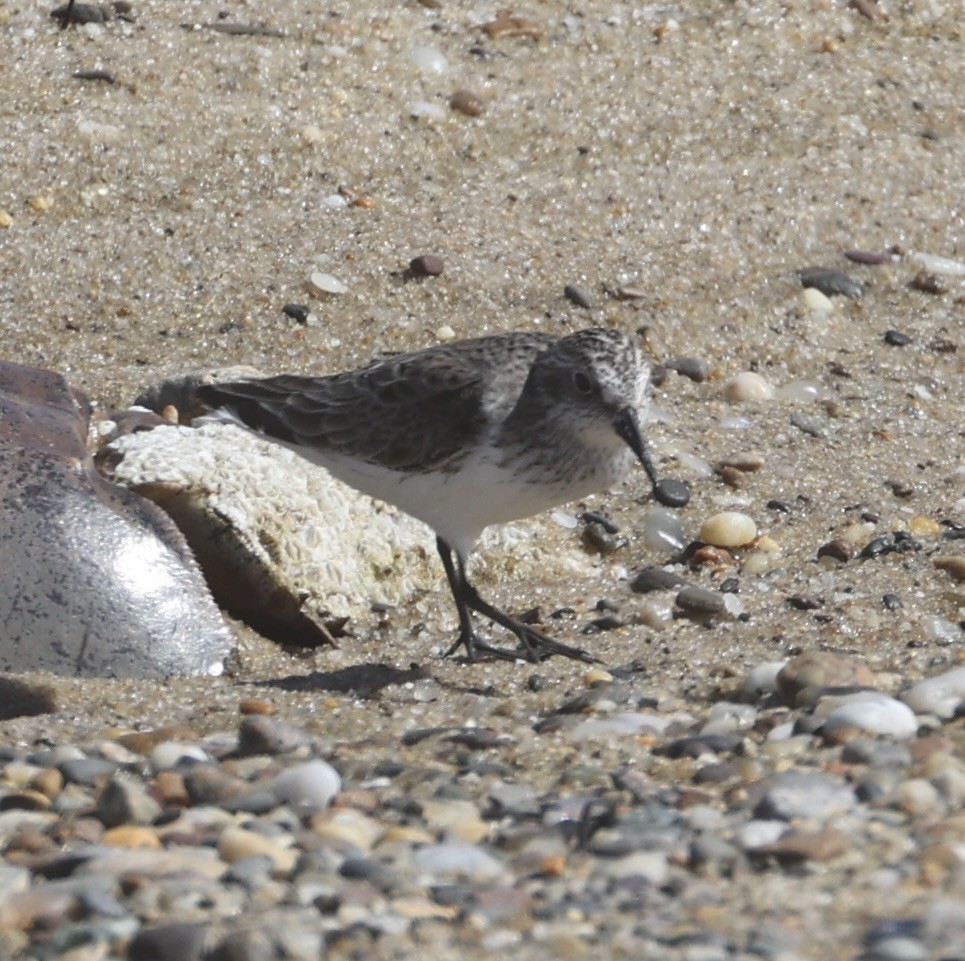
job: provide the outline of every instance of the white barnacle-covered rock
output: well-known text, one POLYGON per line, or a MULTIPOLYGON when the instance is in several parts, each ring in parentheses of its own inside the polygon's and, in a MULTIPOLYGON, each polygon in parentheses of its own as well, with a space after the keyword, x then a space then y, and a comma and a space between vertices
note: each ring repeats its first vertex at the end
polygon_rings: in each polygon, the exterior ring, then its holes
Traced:
POLYGON ((288 450, 237 427, 214 423, 195 428, 169 426, 123 436, 110 445, 113 479, 153 500, 169 513, 187 537, 219 601, 271 637, 294 630, 312 633, 308 622, 323 623, 332 616, 355 616, 375 602, 396 603, 437 578, 429 529, 400 512, 360 494, 288 450))

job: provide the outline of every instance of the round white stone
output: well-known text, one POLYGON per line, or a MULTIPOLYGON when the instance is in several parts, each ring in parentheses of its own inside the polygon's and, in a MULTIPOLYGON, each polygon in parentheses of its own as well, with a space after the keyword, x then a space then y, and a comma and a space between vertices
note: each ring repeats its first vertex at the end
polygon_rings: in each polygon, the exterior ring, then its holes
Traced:
POLYGON ((327 807, 341 789, 341 779, 337 771, 325 761, 315 760, 287 769, 278 775, 272 784, 272 791, 279 800, 297 809, 319 810, 327 807))
POLYGON ((731 511, 725 511, 712 516, 705 521, 700 530, 699 539, 705 543, 720 547, 739 547, 749 543, 758 535, 756 525, 752 518, 742 513, 731 511))
POLYGON ((743 372, 736 375, 724 384, 724 395, 727 400, 733 402, 763 401, 772 399, 774 395, 774 387, 760 375, 753 372, 743 372))

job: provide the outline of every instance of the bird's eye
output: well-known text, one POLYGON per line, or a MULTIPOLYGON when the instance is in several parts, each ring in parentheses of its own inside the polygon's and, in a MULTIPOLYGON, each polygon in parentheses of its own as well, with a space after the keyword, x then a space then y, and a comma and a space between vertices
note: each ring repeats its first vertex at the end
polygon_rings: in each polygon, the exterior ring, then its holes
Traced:
POLYGON ((587 374, 582 371, 576 371, 573 375, 573 385, 578 392, 583 395, 588 396, 594 393, 595 386, 593 381, 587 374))

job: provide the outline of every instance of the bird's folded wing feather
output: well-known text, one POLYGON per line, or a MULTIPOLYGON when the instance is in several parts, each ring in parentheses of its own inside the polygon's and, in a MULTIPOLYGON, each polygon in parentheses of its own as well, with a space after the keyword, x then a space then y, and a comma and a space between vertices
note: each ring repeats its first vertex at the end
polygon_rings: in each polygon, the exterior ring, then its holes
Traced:
POLYGON ((410 354, 374 363, 358 371, 322 377, 280 376, 254 381, 208 385, 199 389, 201 400, 213 407, 226 406, 234 410, 246 425, 286 442, 341 453, 397 471, 422 471, 442 468, 476 439, 488 424, 483 406, 486 373, 462 354, 441 349, 410 354))

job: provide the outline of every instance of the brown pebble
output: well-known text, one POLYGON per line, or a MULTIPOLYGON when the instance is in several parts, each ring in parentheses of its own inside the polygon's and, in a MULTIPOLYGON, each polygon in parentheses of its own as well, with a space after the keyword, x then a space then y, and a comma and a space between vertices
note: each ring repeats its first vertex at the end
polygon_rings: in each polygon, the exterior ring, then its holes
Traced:
POLYGON ((846 836, 834 828, 826 828, 819 831, 807 831, 793 829, 773 843, 754 849, 751 853, 756 857, 768 856, 775 858, 780 864, 791 865, 806 861, 828 861, 841 856, 850 850, 851 846, 846 836))
POLYGON ((256 698, 243 698, 239 704, 239 710, 242 715, 270 715, 276 713, 276 707, 272 703, 256 698))
POLYGON ((894 262, 897 258, 893 253, 883 253, 854 249, 844 251, 844 256, 848 259, 854 262, 866 265, 877 265, 894 262))
POLYGON ((508 10, 501 10, 493 21, 486 23, 482 29, 487 36, 493 39, 504 37, 528 37, 534 40, 539 40, 543 34, 543 29, 536 21, 523 17, 512 15, 508 10))
POLYGON ((856 552, 855 547, 852 543, 846 540, 838 538, 828 542, 818 548, 817 555, 818 558, 829 557, 842 562, 846 562, 853 558, 856 552))
POLYGON ((953 577, 956 581, 961 582, 965 581, 965 556, 950 556, 948 557, 941 557, 934 560, 934 566, 939 569, 945 571, 953 577))
POLYGON ((47 795, 35 790, 28 789, 9 793, 0 798, 0 811, 16 810, 27 811, 44 811, 50 808, 51 800, 47 795))
POLYGON ((168 741, 197 741, 198 737, 196 732, 189 728, 178 725, 170 725, 151 730, 134 732, 122 735, 116 738, 117 743, 135 753, 146 754, 159 744, 168 741))
POLYGON ((473 92, 465 89, 459 89, 453 93, 450 99, 449 104, 452 109, 465 115, 473 117, 481 116, 485 112, 486 106, 482 98, 473 92))
POLYGON ((64 782, 63 776, 59 770, 55 768, 48 768, 41 771, 31 780, 30 785, 33 789, 40 792, 50 798, 55 797, 62 790, 64 782))
POLYGON ((105 831, 100 842, 114 847, 137 848, 148 848, 157 849, 163 846, 154 830, 148 827, 133 825, 121 825, 105 831))
POLYGON ((149 791, 152 797, 164 808, 177 807, 186 807, 190 805, 191 801, 186 789, 182 775, 174 771, 160 771, 155 777, 149 791))
POLYGON ((721 465, 718 470, 718 474, 722 481, 728 486, 735 489, 740 489, 746 484, 746 474, 739 469, 730 465, 721 465))
POLYGON ((876 677, 863 661, 829 651, 808 651, 789 660, 777 675, 777 686, 783 702, 792 705, 797 703, 799 693, 809 688, 850 687, 872 687, 876 677))
POLYGON ((920 271, 909 283, 910 287, 921 292, 933 295, 942 295, 946 293, 948 289, 946 284, 935 274, 924 271, 920 271))

